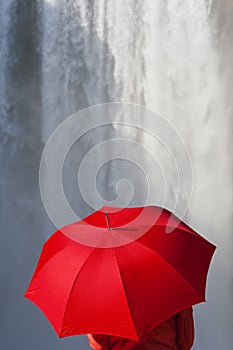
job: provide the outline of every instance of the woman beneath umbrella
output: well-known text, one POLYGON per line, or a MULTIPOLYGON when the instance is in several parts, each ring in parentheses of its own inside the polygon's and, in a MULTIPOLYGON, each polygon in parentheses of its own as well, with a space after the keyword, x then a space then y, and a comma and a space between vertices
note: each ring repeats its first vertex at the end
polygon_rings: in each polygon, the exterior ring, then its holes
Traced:
POLYGON ((98 334, 87 334, 89 342, 92 349, 99 350, 169 350, 190 350, 193 344, 194 340, 194 329, 193 308, 191 307, 176 314, 163 322, 153 329, 145 342, 137 342, 124 338, 113 336, 104 335, 98 334))

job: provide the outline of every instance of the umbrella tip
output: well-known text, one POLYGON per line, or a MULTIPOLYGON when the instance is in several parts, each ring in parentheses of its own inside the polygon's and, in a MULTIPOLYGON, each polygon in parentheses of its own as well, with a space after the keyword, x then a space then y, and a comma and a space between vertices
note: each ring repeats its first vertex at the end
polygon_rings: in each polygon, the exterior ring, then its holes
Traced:
POLYGON ((105 212, 106 219, 109 231, 110 230, 112 230, 112 228, 110 224, 110 221, 108 216, 108 212, 105 212))

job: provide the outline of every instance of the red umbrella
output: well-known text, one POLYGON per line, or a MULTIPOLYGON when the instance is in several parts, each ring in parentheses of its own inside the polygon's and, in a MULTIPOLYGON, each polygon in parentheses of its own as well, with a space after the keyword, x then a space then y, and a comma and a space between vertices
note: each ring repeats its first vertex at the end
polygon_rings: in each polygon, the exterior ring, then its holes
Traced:
POLYGON ((207 274, 211 259, 216 247, 194 231, 167 210, 153 206, 129 208, 104 207, 82 220, 64 227, 53 234, 44 245, 39 261, 25 296, 37 305, 44 313, 50 321, 60 337, 90 333, 103 333, 138 340, 142 339, 157 325, 174 314, 192 305, 205 301, 205 291, 207 274), (168 234, 168 225, 170 229, 168 234))

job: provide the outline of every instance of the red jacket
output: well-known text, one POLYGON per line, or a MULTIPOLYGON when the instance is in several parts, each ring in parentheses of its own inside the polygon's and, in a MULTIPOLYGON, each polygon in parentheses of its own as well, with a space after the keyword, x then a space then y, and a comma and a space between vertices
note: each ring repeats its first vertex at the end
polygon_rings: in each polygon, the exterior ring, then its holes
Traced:
POLYGON ((141 343, 137 342, 124 338, 117 337, 98 334, 87 334, 88 338, 91 348, 98 350, 170 350, 190 350, 193 344, 194 340, 194 328, 193 311, 192 307, 187 309, 180 312, 163 322, 155 328, 153 330, 149 335, 145 343, 141 343))

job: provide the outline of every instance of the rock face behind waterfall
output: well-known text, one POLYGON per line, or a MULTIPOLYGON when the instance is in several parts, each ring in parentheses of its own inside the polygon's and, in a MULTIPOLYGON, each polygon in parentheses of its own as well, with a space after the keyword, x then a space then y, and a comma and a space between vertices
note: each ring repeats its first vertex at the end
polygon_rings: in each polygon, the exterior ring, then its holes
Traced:
MULTIPOLYGON (((1 340, 0 347, 4 349, 88 349, 86 338, 82 336, 59 340, 43 315, 23 298, 24 293, 39 255, 43 242, 56 229, 50 220, 42 204, 39 188, 39 168, 41 155, 45 144, 54 129, 72 114, 86 107, 113 101, 123 101, 145 106, 160 113, 182 136, 191 157, 194 176, 194 191, 186 217, 186 222, 216 244, 219 248, 209 276, 207 302, 194 308, 196 327, 196 342, 193 349, 219 349, 230 350, 233 342, 232 334, 231 289, 232 272, 229 263, 232 258, 232 181, 231 133, 233 107, 232 90, 232 68, 233 50, 232 39, 233 7, 231 1, 213 0, 146 0, 142 1, 128 0, 0 0, 0 215, 1 229, 0 240, 1 340)), ((104 140, 122 135, 144 145, 149 139, 142 131, 117 128, 112 125, 94 129, 82 136, 75 144, 64 167, 64 188, 73 208, 82 216, 87 215, 89 210, 77 188, 77 169, 86 153, 104 140)), ((96 186, 105 200, 112 200, 117 196, 116 185, 119 180, 133 174, 132 184, 136 177, 140 184, 134 193, 133 205, 143 200, 145 178, 142 173, 136 175, 138 167, 125 160, 117 159, 101 167, 96 186)), ((165 171, 168 202, 174 200, 179 190, 177 181, 165 171)), ((166 163, 162 155, 153 148, 152 153, 161 164, 166 163)), ((182 162, 182 154, 178 154, 174 143, 170 152, 182 162)), ((184 167, 180 178, 188 176, 184 167)))
MULTIPOLYGON (((0 247, 0 262, 2 267, 0 272, 1 304, 1 318, 0 322, 2 331, 1 347, 7 349, 20 348, 30 348, 39 346, 41 335, 36 336, 36 330, 38 326, 33 318, 30 321, 30 309, 23 299, 23 294, 31 272, 31 268, 38 256, 45 233, 45 217, 41 204, 38 185, 38 178, 39 162, 42 150, 41 127, 41 62, 39 42, 40 28, 40 16, 36 3, 32 1, 19 1, 7 0, 0 2, 0 61, 1 65, 0 74, 0 165, 1 172, 0 185, 0 220, 1 224, 0 247)), ((39 316, 40 328, 46 332, 46 326, 43 327, 43 318, 39 316)))
POLYGON ((1 113, 0 124, 1 128, 0 151, 1 172, 0 193, 1 216, 5 229, 5 234, 1 235, 3 255, 7 255, 11 249, 9 244, 13 244, 22 258, 24 251, 24 242, 21 235, 26 233, 28 223, 33 226, 31 216, 34 216, 39 204, 38 199, 38 179, 38 163, 42 148, 41 135, 41 109, 40 86, 40 60, 38 46, 37 8, 28 5, 28 1, 6 1, 1 3, 2 30, 1 35, 1 54, 1 77, 0 86, 1 102, 0 109, 1 113))

